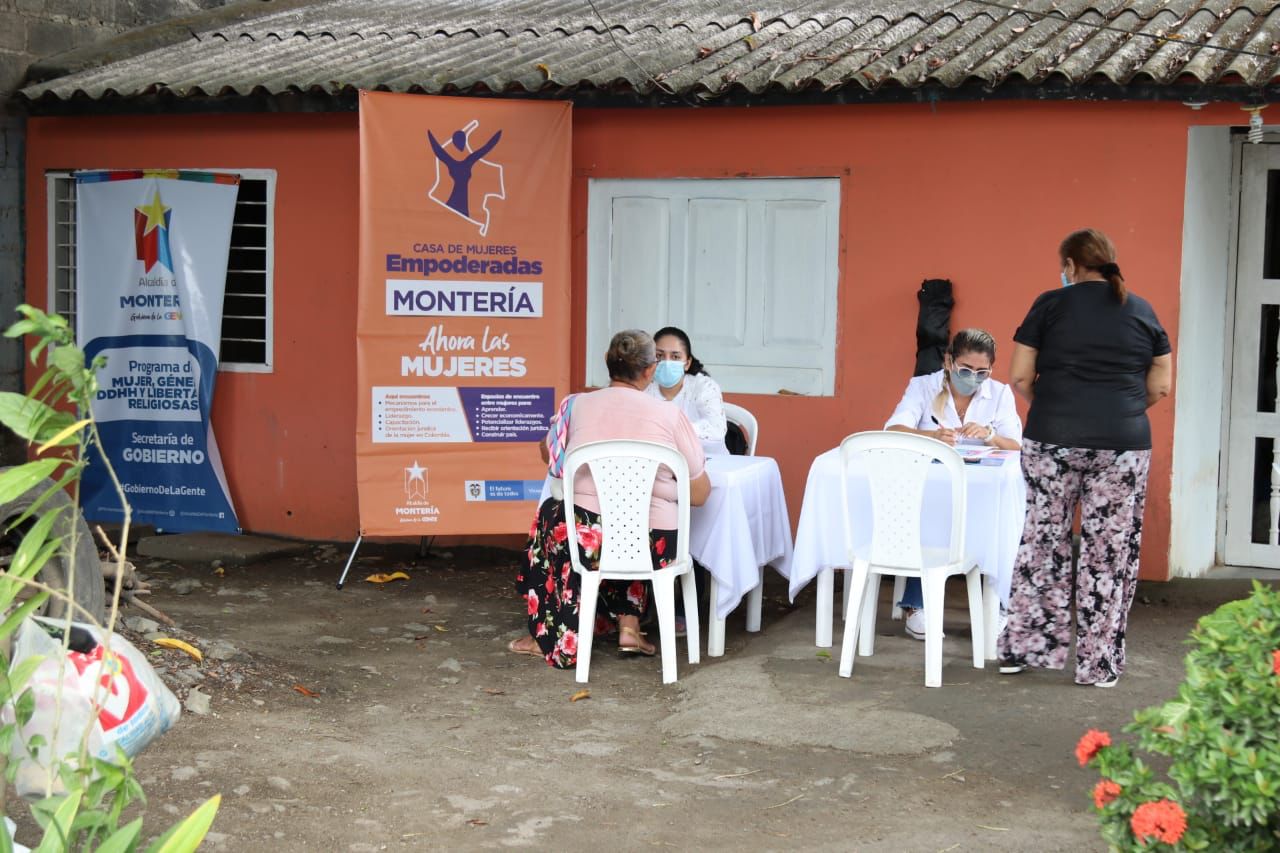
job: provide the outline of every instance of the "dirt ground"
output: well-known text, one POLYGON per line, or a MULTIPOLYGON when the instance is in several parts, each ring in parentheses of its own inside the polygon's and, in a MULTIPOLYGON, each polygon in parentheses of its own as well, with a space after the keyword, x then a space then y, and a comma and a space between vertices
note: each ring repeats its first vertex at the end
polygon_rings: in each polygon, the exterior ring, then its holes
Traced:
MULTIPOLYGON (((139 560, 155 590, 149 601, 176 619, 182 635, 205 649, 222 640, 220 659, 193 669, 178 650, 154 656, 183 695, 191 684, 210 697, 208 714, 188 713, 135 761, 149 799, 147 825, 156 832, 219 791, 224 801, 204 850, 347 851, 473 848, 839 850, 875 851, 1102 850, 1086 795, 1097 777, 1076 765, 1071 750, 1086 727, 1118 731, 1136 709, 1172 696, 1181 677, 1185 633, 1218 600, 1240 594, 1240 584, 1205 586, 1194 596, 1167 596, 1162 585, 1145 585, 1131 620, 1129 672, 1112 691, 1076 687, 1066 673, 1033 672, 1013 677, 971 667, 962 584, 955 584, 947 615, 943 688, 923 687, 923 648, 889 620, 885 583, 876 655, 859 659, 851 680, 836 676, 837 659, 813 646, 813 588, 789 604, 784 580, 770 573, 762 633, 745 634, 741 613, 730 619, 725 656, 690 666, 682 656, 677 684, 662 686, 658 659, 622 659, 605 640, 595 647, 589 699, 570 701, 579 688, 572 674, 504 650, 524 625, 522 604, 511 591, 513 552, 472 547, 419 559, 411 546, 368 545, 343 592, 333 586, 346 554, 334 546, 218 574, 208 567, 139 560), (373 571, 406 571, 411 579, 380 585, 362 580, 373 571)), ((17 840, 34 838, 24 821, 17 840)))

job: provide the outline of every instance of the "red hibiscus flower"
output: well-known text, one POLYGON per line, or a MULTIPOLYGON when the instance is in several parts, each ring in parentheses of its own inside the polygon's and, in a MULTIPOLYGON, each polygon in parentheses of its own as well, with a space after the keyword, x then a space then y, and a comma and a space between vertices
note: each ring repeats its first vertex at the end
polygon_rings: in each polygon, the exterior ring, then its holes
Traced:
POLYGON ((1143 803, 1136 809, 1130 820, 1131 828, 1135 836, 1140 842, 1150 838, 1169 844, 1176 844, 1186 830, 1186 815, 1179 805, 1171 800, 1164 799, 1154 802, 1143 803))
POLYGON ((637 606, 643 605, 645 598, 645 590, 644 583, 640 581, 634 581, 628 588, 627 595, 630 602, 637 606))
POLYGON ((1110 746, 1112 742, 1108 733, 1096 730, 1090 728, 1080 739, 1075 749, 1075 755, 1079 763, 1083 768, 1103 747, 1110 746))
POLYGON ((527 594, 527 614, 531 616, 536 614, 538 611, 539 599, 537 593, 531 589, 527 594))
POLYGON ((600 548, 602 539, 600 531, 585 525, 577 525, 577 531, 578 541, 582 548, 589 553, 597 552, 600 548))
POLYGON ((654 545, 654 551, 658 556, 662 556, 665 552, 667 543, 665 538, 659 538, 654 545))
POLYGON ((1273 670, 1275 674, 1280 675, 1280 649, 1273 651, 1273 670))
POLYGON ((548 575, 545 585, 546 592, 550 595, 554 593, 555 587, 554 577, 552 575, 548 575))
POLYGON ((566 629, 565 633, 561 637, 559 643, 561 650, 565 656, 571 657, 576 656, 578 644, 576 632, 570 629, 566 629))
POLYGON ((1120 794, 1122 789, 1118 784, 1111 780, 1103 779, 1095 785, 1092 794, 1096 808, 1101 809, 1116 798, 1120 794))
POLYGON ((545 622, 539 622, 535 637, 536 636, 539 637, 546 636, 548 632, 547 626, 545 622))
POLYGON ((562 522, 553 527, 552 534, 554 540, 557 544, 565 542, 568 538, 566 523, 562 522))

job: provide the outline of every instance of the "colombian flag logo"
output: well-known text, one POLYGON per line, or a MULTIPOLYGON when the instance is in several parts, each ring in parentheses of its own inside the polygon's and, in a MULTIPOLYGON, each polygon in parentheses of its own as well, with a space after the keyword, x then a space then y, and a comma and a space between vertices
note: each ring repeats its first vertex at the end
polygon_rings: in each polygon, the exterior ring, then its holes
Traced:
POLYGON ((144 262, 144 271, 150 273, 156 264, 160 264, 172 274, 173 270, 169 238, 172 209, 163 205, 157 188, 150 203, 134 208, 134 228, 137 260, 144 262))

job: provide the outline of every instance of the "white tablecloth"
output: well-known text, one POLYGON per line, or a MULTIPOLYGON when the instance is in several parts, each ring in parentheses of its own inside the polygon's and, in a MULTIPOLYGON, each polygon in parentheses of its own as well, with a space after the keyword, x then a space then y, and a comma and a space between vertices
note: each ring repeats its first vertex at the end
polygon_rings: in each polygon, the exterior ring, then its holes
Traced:
MULTIPOLYGON (((1026 504, 1026 490, 1018 455, 1012 454, 999 465, 965 464, 967 484, 966 552, 980 563, 982 573, 994 578, 1001 603, 1007 603, 1015 558, 1021 540, 1026 504)), ((818 456, 811 465, 799 519, 789 577, 791 598, 823 570, 847 567, 842 522, 840 459, 838 447, 818 456)), ((950 530, 949 478, 943 465, 932 466, 923 497, 923 534, 925 546, 945 547, 950 530)), ((868 482, 864 476, 855 476, 851 482, 850 511, 854 519, 854 546, 859 555, 869 549, 872 517, 868 482)))
POLYGON ((712 484, 711 493, 703 506, 692 508, 690 552, 715 577, 717 586, 716 616, 722 620, 737 607, 743 596, 761 582, 760 567, 771 564, 786 577, 792 554, 792 538, 781 478, 776 461, 769 457, 724 455, 707 457, 707 472, 712 484))
MULTIPOLYGON (((691 508, 690 553, 715 577, 717 590, 716 617, 723 619, 737 607, 744 596, 761 582, 760 567, 771 564, 786 577, 792 553, 791 529, 779 469, 773 458, 723 455, 707 457, 707 471, 713 489, 704 505, 691 508)), ((550 497, 550 477, 544 483, 539 503, 550 497)))

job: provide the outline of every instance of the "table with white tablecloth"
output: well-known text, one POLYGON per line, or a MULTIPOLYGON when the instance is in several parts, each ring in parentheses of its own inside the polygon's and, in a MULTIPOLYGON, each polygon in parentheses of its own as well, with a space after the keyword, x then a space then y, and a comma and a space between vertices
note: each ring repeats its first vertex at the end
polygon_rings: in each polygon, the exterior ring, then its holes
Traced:
MULTIPOLYGON (((771 565, 786 577, 792 553, 791 528, 780 474, 776 461, 770 457, 718 455, 707 457, 706 470, 711 483, 710 493, 705 503, 691 508, 690 555, 707 568, 712 579, 711 590, 710 624, 707 629, 709 657, 723 654, 724 620, 749 593, 747 630, 758 631, 764 566, 771 565)), ((543 488, 540 502, 549 496, 551 481, 549 477, 543 488)))
MULTIPOLYGON (((999 460, 987 459, 980 464, 965 464, 966 496, 965 552, 976 560, 1002 603, 1007 601, 1015 559, 1021 538, 1026 508, 1026 490, 1018 454, 1012 452, 999 460)), ((820 601, 832 599, 834 569, 849 567, 844 538, 840 452, 837 447, 815 458, 807 480, 789 573, 791 599, 816 576, 820 601)), ((925 547, 945 547, 950 533, 950 490, 947 469, 940 465, 931 466, 923 497, 922 532, 925 547)), ((869 550, 872 522, 869 482, 864 474, 853 472, 850 481, 850 513, 853 520, 854 552, 862 556, 869 550)), ((816 628, 817 646, 831 646, 832 619, 819 619, 816 628)))
POLYGON ((708 656, 723 655, 724 620, 749 592, 747 630, 758 631, 764 567, 771 564, 786 577, 792 554, 792 536, 780 474, 776 461, 770 457, 725 455, 707 457, 707 471, 712 487, 706 503, 691 510, 690 552, 697 561, 706 567, 712 578, 710 624, 708 628, 708 656))

